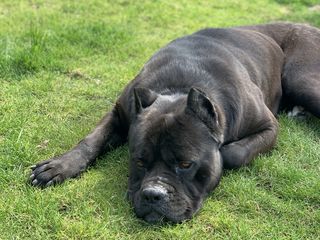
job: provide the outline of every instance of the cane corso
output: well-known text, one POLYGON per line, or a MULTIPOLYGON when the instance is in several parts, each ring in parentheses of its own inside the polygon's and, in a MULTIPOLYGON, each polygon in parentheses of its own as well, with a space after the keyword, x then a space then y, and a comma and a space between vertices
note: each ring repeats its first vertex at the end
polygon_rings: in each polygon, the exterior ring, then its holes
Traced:
POLYGON ((289 23, 276 23, 263 25, 226 28, 207 28, 173 41, 155 53, 143 67, 139 74, 127 85, 111 111, 107 113, 94 130, 73 148, 60 156, 33 165, 30 180, 33 186, 48 187, 80 174, 101 155, 118 146, 129 141, 130 165, 128 196, 134 207, 136 214, 148 222, 156 222, 163 220, 178 222, 191 218, 199 209, 204 199, 218 184, 224 168, 233 169, 249 164, 254 157, 271 149, 275 143, 278 131, 278 123, 275 116, 283 103, 300 106, 320 118, 320 29, 306 25, 289 23))

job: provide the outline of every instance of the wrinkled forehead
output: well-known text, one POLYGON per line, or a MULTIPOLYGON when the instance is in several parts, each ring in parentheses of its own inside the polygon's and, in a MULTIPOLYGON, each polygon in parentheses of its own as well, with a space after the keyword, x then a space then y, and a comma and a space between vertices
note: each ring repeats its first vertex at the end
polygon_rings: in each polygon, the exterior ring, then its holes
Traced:
POLYGON ((186 115, 180 114, 169 113, 143 119, 136 125, 130 135, 130 151, 139 154, 142 152, 150 152, 160 157, 167 159, 173 159, 186 158, 180 155, 187 155, 192 158, 201 151, 201 145, 206 144, 207 140, 207 133, 205 128, 186 115))

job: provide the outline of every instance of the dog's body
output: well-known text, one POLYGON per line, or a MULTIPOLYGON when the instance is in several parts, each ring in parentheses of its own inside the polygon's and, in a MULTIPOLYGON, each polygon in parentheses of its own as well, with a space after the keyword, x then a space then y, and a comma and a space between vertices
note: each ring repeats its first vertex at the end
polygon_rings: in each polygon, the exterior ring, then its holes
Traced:
POLYGON ((31 182, 37 186, 49 186, 63 181, 67 178, 77 176, 83 171, 100 155, 117 146, 129 141, 130 158, 129 198, 133 203, 137 215, 150 222, 160 221, 163 217, 176 223, 189 218, 200 208, 203 198, 216 187, 222 174, 223 168, 236 168, 248 164, 255 156, 272 148, 276 140, 278 125, 275 117, 282 102, 302 106, 316 116, 320 118, 320 31, 310 26, 286 23, 271 24, 223 29, 205 29, 174 41, 156 53, 147 63, 135 79, 126 87, 112 111, 108 113, 94 130, 75 147, 61 156, 40 163, 32 167, 31 182))

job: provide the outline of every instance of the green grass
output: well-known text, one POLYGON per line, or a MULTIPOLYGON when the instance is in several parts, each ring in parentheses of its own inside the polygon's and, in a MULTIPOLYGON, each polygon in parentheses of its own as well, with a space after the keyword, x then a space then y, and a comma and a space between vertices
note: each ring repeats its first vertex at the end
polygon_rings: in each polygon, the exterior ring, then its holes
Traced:
POLYGON ((127 186, 128 156, 127 146, 118 149, 104 157, 79 179, 68 181, 60 186, 43 190, 26 185, 30 165, 66 151, 87 134, 111 106, 125 85, 135 76, 151 54, 174 38, 208 26, 226 26, 263 23, 271 21, 286 20, 310 23, 320 28, 320 9, 314 6, 319 0, 278 0, 174 1, 170 0, 158 1, 108 1, 100 0, 84 1, 2 0, 0 4, 0 239, 298 239, 320 239, 320 123, 318 118, 300 122, 280 116, 281 131, 276 148, 269 154, 257 158, 251 166, 235 171, 226 172, 219 187, 206 201, 201 211, 190 221, 176 225, 149 225, 136 218, 125 196, 127 186))

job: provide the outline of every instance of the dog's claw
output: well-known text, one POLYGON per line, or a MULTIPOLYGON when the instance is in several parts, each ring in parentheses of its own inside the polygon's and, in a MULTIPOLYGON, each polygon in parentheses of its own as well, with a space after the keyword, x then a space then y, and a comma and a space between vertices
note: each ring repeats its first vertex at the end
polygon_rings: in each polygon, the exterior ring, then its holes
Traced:
POLYGON ((48 187, 52 185, 53 185, 53 181, 52 180, 50 181, 46 184, 46 187, 48 187))
POLYGON ((34 179, 35 175, 36 174, 31 174, 30 176, 30 180, 34 179))
POLYGON ((36 167, 36 165, 33 165, 29 167, 32 169, 33 171, 36 167))
POLYGON ((37 185, 38 181, 37 179, 36 179, 32 181, 32 185, 37 185))

